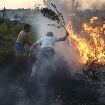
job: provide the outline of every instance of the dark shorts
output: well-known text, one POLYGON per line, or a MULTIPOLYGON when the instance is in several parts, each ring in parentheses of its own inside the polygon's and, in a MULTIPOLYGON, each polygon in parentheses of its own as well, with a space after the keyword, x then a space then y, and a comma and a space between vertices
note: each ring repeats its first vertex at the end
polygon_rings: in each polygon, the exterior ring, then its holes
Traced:
POLYGON ((39 66, 37 67, 42 66, 40 65, 44 63, 44 61, 48 60, 46 61, 51 61, 53 58, 55 53, 53 48, 41 48, 37 55, 35 64, 37 65, 35 66, 39 66))
POLYGON ((23 54, 25 52, 24 47, 23 45, 17 42, 15 44, 16 52, 20 54, 23 54))

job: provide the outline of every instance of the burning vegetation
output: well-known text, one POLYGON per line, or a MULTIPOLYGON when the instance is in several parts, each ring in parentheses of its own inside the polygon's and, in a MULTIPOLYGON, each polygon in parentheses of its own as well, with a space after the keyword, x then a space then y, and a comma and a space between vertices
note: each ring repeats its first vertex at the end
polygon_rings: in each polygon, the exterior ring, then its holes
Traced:
MULTIPOLYGON (((66 29, 69 33, 69 43, 72 48, 77 52, 80 58, 79 60, 78 58, 78 63, 85 65, 83 72, 73 74, 69 71, 73 71, 72 67, 68 66, 68 63, 62 57, 58 57, 55 62, 56 71, 53 71, 53 67, 48 65, 44 62, 43 63, 44 67, 41 67, 40 69, 34 77, 30 79, 29 74, 30 76, 32 64, 34 62, 30 62, 30 60, 26 58, 16 59, 12 62, 9 63, 11 64, 6 65, 6 69, 1 71, 0 74, 0 83, 3 85, 0 85, 0 104, 5 105, 9 104, 12 105, 45 105, 49 104, 50 105, 83 105, 96 105, 105 104, 105 69, 105 39, 105 35, 103 31, 105 30, 105 25, 101 18, 99 17, 93 17, 87 22, 83 22, 83 20, 75 13, 71 13, 70 17, 74 19, 76 21, 69 21, 66 27, 66 29), (76 25, 73 24, 76 23, 76 25), (7 78, 9 79, 4 79, 7 78)), ((57 21, 57 25, 53 24, 51 25, 53 26, 57 26, 57 28, 64 28, 65 30, 65 22, 63 16, 63 14, 58 11, 56 6, 53 4, 51 4, 54 9, 54 11, 47 8, 43 8, 41 11, 45 17, 49 18, 52 21, 57 21)))
POLYGON ((72 23, 73 22, 69 21, 67 27, 66 25, 66 29, 69 33, 69 37, 70 45, 72 45, 76 48, 79 53, 81 61, 80 59, 79 62, 82 62, 80 63, 85 64, 89 62, 93 62, 97 64, 101 64, 104 65, 105 63, 105 41, 103 37, 104 37, 104 33, 103 33, 105 29, 105 24, 99 25, 97 24, 99 24, 98 19, 98 17, 94 17, 90 19, 89 23, 83 23, 82 26, 82 30, 80 34, 80 35, 76 35, 74 31, 73 32, 72 23), (84 37, 85 38, 81 37, 81 33, 82 34, 84 34, 88 36, 88 38, 84 37))
MULTIPOLYGON (((87 83, 84 85, 81 86, 86 86, 85 89, 88 87, 89 90, 83 91, 85 92, 93 93, 87 98, 86 96, 86 101, 84 98, 86 95, 87 94, 87 96, 90 94, 88 94, 86 93, 83 97, 81 97, 82 95, 80 93, 78 98, 78 92, 80 92, 81 93, 79 89, 79 86, 76 86, 72 91, 73 92, 74 92, 72 96, 71 95, 70 97, 71 91, 69 85, 73 85, 73 83, 70 83, 71 77, 69 74, 68 79, 69 77, 68 81, 70 81, 66 84, 67 88, 69 88, 68 90, 66 88, 63 92, 65 93, 62 93, 62 91, 59 92, 59 95, 58 95, 63 102, 69 100, 69 102, 68 102, 69 104, 72 103, 72 102, 77 104, 78 103, 86 103, 91 104, 89 103, 95 104, 99 102, 100 103, 104 103, 103 99, 105 94, 104 90, 105 88, 104 80, 105 80, 104 75, 105 77, 105 70, 104 72, 105 66, 105 22, 104 24, 105 20, 104 16, 101 12, 100 16, 98 15, 91 16, 86 19, 86 17, 84 16, 85 19, 84 19, 78 15, 81 13, 83 12, 77 10, 69 15, 70 16, 70 20, 67 25, 66 28, 69 34, 69 43, 70 47, 72 47, 79 56, 78 62, 76 63, 79 63, 83 65, 82 73, 80 74, 78 74, 78 73, 73 76, 73 80, 75 80, 76 78, 77 83, 85 81, 87 83), (88 98, 92 96, 93 96, 90 100, 88 98), (69 99, 73 99, 71 97, 75 100, 71 100, 69 99), (88 83, 89 83, 88 86, 86 84, 88 83), (99 89, 100 91, 100 92, 98 91, 99 89), (70 92, 70 94, 69 94, 68 92, 70 92), (66 90, 67 90, 67 94, 66 91, 66 90), (75 98, 76 95, 76 100, 75 98), (76 101, 74 102, 72 101, 76 101)), ((41 11, 43 15, 44 16, 51 20, 56 21, 57 21, 58 28, 65 28, 65 22, 62 13, 59 12, 58 11, 56 6, 52 5, 54 9, 54 11, 50 10, 51 9, 46 9, 42 11, 41 11), (57 14, 56 15, 56 17, 54 17, 53 15, 53 14, 57 14), (61 16, 62 18, 59 17, 61 16), (52 17, 54 18, 53 20, 52 17), (47 15, 46 13, 47 11, 47 15), (60 13, 60 15, 58 14, 60 13)), ((65 68, 63 72, 68 69, 70 68, 65 68)), ((57 90, 59 91, 62 87, 62 86, 57 90)), ((89 11, 90 10, 85 11, 88 13, 89 11)), ((58 71, 61 69, 57 69, 58 71)), ((67 80, 66 78, 65 82, 67 80)), ((78 84, 81 85, 81 84, 82 83, 78 84)), ((58 88, 57 86, 56 90, 58 88)), ((66 77, 68 76, 63 76, 66 77)), ((65 84, 64 82, 63 84, 65 84)), ((82 87, 81 88, 82 90, 82 87)))

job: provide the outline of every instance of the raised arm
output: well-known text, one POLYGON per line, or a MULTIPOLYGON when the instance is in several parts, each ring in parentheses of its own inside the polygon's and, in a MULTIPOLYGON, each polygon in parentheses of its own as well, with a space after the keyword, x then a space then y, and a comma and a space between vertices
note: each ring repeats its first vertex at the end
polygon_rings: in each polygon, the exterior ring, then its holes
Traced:
POLYGON ((35 49, 38 45, 38 43, 36 42, 33 44, 32 45, 30 49, 30 53, 29 56, 32 56, 33 49, 35 49))
POLYGON ((69 35, 69 34, 66 30, 66 35, 64 37, 60 38, 59 37, 59 41, 65 41, 69 35))

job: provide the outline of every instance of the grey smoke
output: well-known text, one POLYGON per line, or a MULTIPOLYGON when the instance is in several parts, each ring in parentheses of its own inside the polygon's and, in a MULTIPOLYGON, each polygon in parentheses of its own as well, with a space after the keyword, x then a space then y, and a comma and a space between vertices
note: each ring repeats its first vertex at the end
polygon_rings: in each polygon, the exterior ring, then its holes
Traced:
MULTIPOLYGON (((77 2, 78 1, 80 5, 80 8, 78 9, 82 10, 89 9, 93 10, 97 10, 98 8, 98 10, 102 8, 103 4, 105 4, 105 1, 103 0, 90 0, 92 1, 88 0, 75 0, 77 2)), ((73 0, 56 0, 58 1, 54 0, 48 0, 48 2, 53 2, 53 3, 62 5, 62 7, 64 7, 68 12, 68 10, 72 9, 72 2, 73 0)))
MULTIPOLYGON (((54 72, 49 72, 49 69, 45 69, 49 63, 47 62, 44 63, 44 68, 43 66, 37 75, 33 80, 34 81, 29 81, 29 76, 30 76, 32 64, 28 64, 27 61, 27 59, 24 59, 23 61, 19 59, 17 62, 13 62, 9 64, 9 68, 6 64, 4 68, 0 68, 0 104, 3 105, 36 105, 38 104, 39 105, 41 101, 45 101, 45 100, 49 99, 49 94, 52 98, 51 99, 52 103, 51 103, 48 105, 57 103, 53 101, 53 98, 57 98, 57 101, 62 104, 62 99, 64 102, 64 103, 69 105, 71 101, 72 102, 78 101, 76 102, 79 103, 80 103, 81 98, 84 103, 88 101, 93 100, 93 102, 97 102, 98 101, 94 99, 95 94, 96 96, 97 91, 95 90, 96 88, 87 81, 84 81, 87 79, 80 79, 81 78, 81 74, 79 79, 77 78, 76 78, 69 72, 67 71, 73 71, 76 64, 75 62, 78 57, 69 45, 68 42, 60 42, 62 43, 58 43, 55 45, 56 53, 56 57, 55 61, 57 69, 57 72, 53 73, 54 72), (48 83, 49 84, 48 87, 43 84, 43 81, 48 83), (41 78, 43 78, 44 75, 44 79, 43 79, 41 84, 39 83, 41 78), (37 100, 37 99, 39 95, 39 100, 37 100), (27 67, 28 65, 31 66, 31 67, 27 67), (49 82, 47 81, 52 80, 49 82), (47 95, 45 94, 48 93, 47 95)), ((41 12, 34 17, 33 18, 31 22, 35 28, 37 32, 38 39, 43 36, 45 36, 48 31, 52 31, 56 37, 59 37, 64 36, 65 32, 65 30, 63 29, 59 29, 55 27, 48 26, 47 24, 56 24, 56 22, 51 21, 42 16, 41 12)), ((68 17, 69 11, 65 6, 61 5, 61 1, 59 5, 59 2, 57 2, 57 3, 55 2, 59 11, 63 13, 65 20, 66 24, 69 19, 68 17), (68 10, 68 11, 65 12, 65 10, 68 10)), ((49 6, 51 5, 48 6, 51 8, 53 8, 49 6)), ((76 68, 75 68, 76 70, 78 69, 76 68)), ((49 103, 45 104, 47 105, 49 103)))
MULTIPOLYGON (((57 68, 57 73, 54 74, 57 76, 53 76, 52 75, 53 73, 48 71, 51 69, 49 68, 46 69, 46 68, 49 64, 50 60, 49 62, 42 61, 44 62, 42 67, 39 71, 35 77, 34 86, 36 83, 36 87, 38 88, 36 96, 32 95, 33 99, 34 100, 38 103, 36 104, 41 104, 41 100, 42 102, 42 103, 49 99, 49 94, 51 97, 52 98, 56 98, 56 96, 54 96, 54 93, 56 89, 54 86, 58 88, 59 94, 57 94, 58 96, 65 93, 62 93, 63 89, 65 89, 65 85, 69 86, 67 88, 67 89, 70 93, 70 101, 72 101, 72 97, 74 93, 73 92, 73 86, 75 87, 79 87, 77 88, 79 91, 79 96, 83 96, 82 97, 84 101, 86 97, 87 99, 87 96, 95 96, 93 95, 95 92, 93 86, 91 89, 86 87, 91 85, 86 82, 88 81, 80 80, 80 81, 75 78, 70 74, 69 73, 75 72, 80 65, 77 62, 78 58, 79 59, 78 55, 74 50, 72 47, 70 47, 68 40, 66 42, 56 43, 55 48, 56 53, 55 57, 55 61, 57 68), (54 82, 58 81, 52 86, 49 82, 50 78, 51 77, 54 82), (49 86, 53 87, 53 90, 47 87, 49 87, 49 86), (85 88, 84 94, 83 92, 82 94, 82 89, 84 89, 85 88), (38 101, 36 97, 39 97, 39 99, 38 101), (61 60, 62 57, 64 61, 61 60), (50 84, 49 85, 45 85, 47 84, 45 83, 50 84), (60 59, 59 57, 58 55, 60 55, 60 59), (55 79, 54 77, 55 77, 57 78, 55 79), (76 84, 77 82, 78 84, 78 85, 76 84), (59 86, 57 85, 58 83, 59 85, 59 86), (72 72, 67 72, 70 71, 72 72)), ((52 26, 47 25, 50 24, 58 24, 55 22, 51 21, 43 16, 40 12, 33 17, 30 18, 33 18, 31 22, 31 23, 36 30, 37 35, 38 39, 44 36, 45 36, 48 31, 52 31, 56 37, 61 37, 65 35, 65 30, 63 29, 57 29, 59 28, 52 26)), ((68 0, 68 2, 63 3, 63 0, 58 0, 58 2, 55 1, 57 0, 50 0, 52 1, 47 1, 49 2, 47 6, 49 7, 47 8, 53 9, 50 3, 54 3, 57 7, 60 12, 63 13, 64 18, 67 25, 68 20, 70 20, 69 14, 73 11, 71 11, 71 6, 69 6, 69 2, 71 2, 72 1, 68 0)), ((78 101, 79 103, 79 99, 77 97, 78 101)), ((54 99, 50 100, 53 101, 53 100, 54 99)), ((24 91, 23 94, 24 96, 24 91)), ((66 92, 65 95, 67 94, 66 92)), ((89 99, 91 100, 90 97, 89 99)), ((34 88, 33 90, 35 90, 34 88)), ((26 97, 25 99, 27 99, 26 97)), ((79 68, 78 69, 79 71, 79 68)), ((29 101, 30 103, 30 100, 29 101)), ((21 101, 20 102, 21 104, 21 101)))
POLYGON ((79 1, 81 6, 80 9, 84 9, 82 10, 87 9, 98 10, 102 8, 103 4, 105 4, 105 1, 103 0, 90 0, 92 1, 88 0, 77 0, 79 1))
MULTIPOLYGON (((63 37, 65 35, 66 31, 62 28, 60 29, 56 27, 57 26, 57 22, 56 21, 52 21, 43 16, 41 12, 39 12, 39 13, 35 15, 30 23, 32 23, 33 27, 35 27, 35 28, 37 32, 37 38, 38 36, 37 40, 38 39, 46 35, 46 33, 50 31, 53 32, 55 37, 63 37), (49 24, 55 24, 55 26, 50 26, 49 24)), ((75 63, 75 66, 74 67, 72 66, 74 68, 74 72, 75 70, 79 65, 76 63, 79 56, 78 55, 71 47, 69 43, 69 42, 68 38, 65 42, 56 43, 55 46, 55 51, 61 55, 66 61, 67 59, 68 65, 71 65, 75 63)), ((63 14, 66 25, 67 25, 67 24, 70 19, 69 14, 71 13, 71 9, 67 9, 65 5, 61 5, 63 4, 59 1, 61 0, 57 0, 60 2, 56 2, 56 0, 51 1, 53 0, 49 1, 48 2, 47 7, 50 9, 54 10, 54 9, 51 5, 51 3, 54 3, 57 7, 58 11, 62 13, 63 14)))

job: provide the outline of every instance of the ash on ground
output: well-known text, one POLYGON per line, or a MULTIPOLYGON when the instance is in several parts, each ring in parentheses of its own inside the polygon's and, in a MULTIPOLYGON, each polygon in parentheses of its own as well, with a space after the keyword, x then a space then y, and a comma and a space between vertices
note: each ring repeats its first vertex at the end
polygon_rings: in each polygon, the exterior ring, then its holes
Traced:
POLYGON ((56 60, 56 72, 55 70, 54 72, 52 67, 47 65, 41 68, 37 73, 34 78, 30 78, 31 69, 32 65, 32 62, 31 62, 26 58, 19 60, 18 59, 14 61, 7 65, 1 65, 0 68, 0 104, 3 105, 51 105, 74 105, 72 104, 79 105, 100 105, 105 104, 105 99, 104 101, 105 95, 105 78, 104 67, 96 68, 96 71, 91 71, 91 66, 86 72, 84 69, 83 73, 79 74, 79 73, 72 74, 70 73, 71 69, 72 68, 68 67, 66 60, 65 62, 60 56, 60 58, 56 60))

